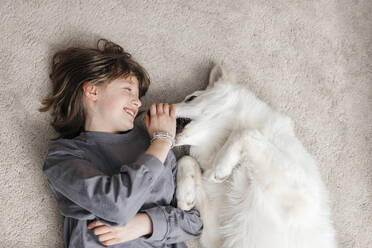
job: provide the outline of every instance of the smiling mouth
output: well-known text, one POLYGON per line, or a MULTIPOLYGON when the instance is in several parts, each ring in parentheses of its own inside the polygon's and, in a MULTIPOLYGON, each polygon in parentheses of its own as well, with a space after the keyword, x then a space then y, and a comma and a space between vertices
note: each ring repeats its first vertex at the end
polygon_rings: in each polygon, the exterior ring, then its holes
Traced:
POLYGON ((129 115, 132 119, 136 118, 132 115, 134 114, 129 114, 128 112, 124 111, 127 115, 129 115))
POLYGON ((123 108, 124 112, 125 112, 134 119, 136 115, 136 111, 134 109, 130 109, 126 107, 123 108))
POLYGON ((176 127, 176 134, 178 134, 182 132, 185 126, 191 122, 192 120, 193 119, 180 117, 176 119, 177 126, 176 127))

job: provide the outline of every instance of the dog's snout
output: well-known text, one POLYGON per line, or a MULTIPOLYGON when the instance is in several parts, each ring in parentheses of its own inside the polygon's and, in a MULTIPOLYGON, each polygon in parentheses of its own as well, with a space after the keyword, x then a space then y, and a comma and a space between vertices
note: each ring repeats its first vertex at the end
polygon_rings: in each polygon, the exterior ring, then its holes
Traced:
POLYGON ((177 125, 176 128, 176 132, 177 134, 181 132, 182 132, 183 128, 189 123, 191 122, 191 119, 189 118, 177 118, 176 121, 177 125))

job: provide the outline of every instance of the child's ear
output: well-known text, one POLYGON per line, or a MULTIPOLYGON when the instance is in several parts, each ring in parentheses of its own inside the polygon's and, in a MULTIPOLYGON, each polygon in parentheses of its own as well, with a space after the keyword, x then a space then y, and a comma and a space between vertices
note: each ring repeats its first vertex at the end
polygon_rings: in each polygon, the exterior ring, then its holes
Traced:
POLYGON ((97 100, 98 93, 97 95, 98 88, 97 85, 96 85, 88 81, 83 83, 83 88, 84 96, 90 100, 95 101, 97 100))

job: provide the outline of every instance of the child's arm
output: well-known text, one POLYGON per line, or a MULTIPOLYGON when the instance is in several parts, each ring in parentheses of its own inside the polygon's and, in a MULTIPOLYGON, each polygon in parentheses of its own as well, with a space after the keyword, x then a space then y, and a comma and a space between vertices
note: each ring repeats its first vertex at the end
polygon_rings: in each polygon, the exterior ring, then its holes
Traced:
POLYGON ((95 234, 102 244, 107 245, 112 245, 130 241, 145 235, 152 234, 152 227, 151 218, 145 213, 139 213, 125 226, 109 226, 104 224, 97 220, 93 222, 88 225, 88 229, 90 229, 95 234))
MULTIPOLYGON (((186 240, 197 238, 201 233, 203 228, 203 224, 200 215, 199 211, 194 208, 188 211, 184 211, 176 207, 176 194, 174 191, 173 199, 170 206, 158 206, 142 211, 148 214, 152 221, 152 233, 149 237, 145 238, 149 242, 157 240, 165 241, 163 242, 170 244, 182 242, 186 240)), ((176 157, 171 149, 170 156, 172 162, 173 178, 176 186, 177 164, 176 157)))
POLYGON ((60 199, 60 205, 65 205, 60 208, 63 215, 79 219, 92 219, 96 217, 105 224, 112 225, 125 225, 132 219, 142 206, 147 199, 153 185, 162 171, 164 167, 163 163, 156 157, 150 154, 143 153, 136 162, 129 164, 122 165, 120 169, 120 173, 110 176, 106 175, 91 165, 93 162, 86 158, 81 151, 62 142, 53 143, 49 152, 45 159, 44 172, 52 189, 56 196, 57 200, 60 199), (66 206, 68 201, 73 202, 66 206))
POLYGON ((152 234, 148 238, 144 238, 149 242, 154 241, 162 241, 168 244, 179 243, 188 240, 196 238, 201 234, 203 228, 203 224, 201 220, 199 211, 194 208, 190 210, 186 211, 180 209, 170 205, 168 206, 159 206, 145 210, 145 211, 150 217, 152 221, 152 234))

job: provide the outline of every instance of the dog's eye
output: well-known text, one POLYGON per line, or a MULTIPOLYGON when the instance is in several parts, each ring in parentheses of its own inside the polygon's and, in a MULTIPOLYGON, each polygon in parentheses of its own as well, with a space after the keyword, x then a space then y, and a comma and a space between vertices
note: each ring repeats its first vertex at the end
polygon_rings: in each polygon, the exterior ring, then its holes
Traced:
POLYGON ((193 96, 189 97, 189 98, 185 100, 185 102, 189 102, 193 100, 195 97, 196 99, 196 96, 193 96))

